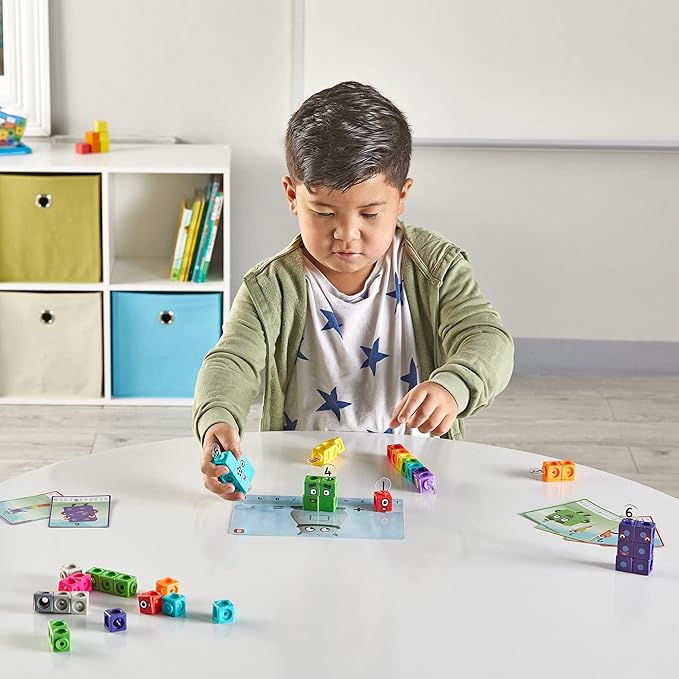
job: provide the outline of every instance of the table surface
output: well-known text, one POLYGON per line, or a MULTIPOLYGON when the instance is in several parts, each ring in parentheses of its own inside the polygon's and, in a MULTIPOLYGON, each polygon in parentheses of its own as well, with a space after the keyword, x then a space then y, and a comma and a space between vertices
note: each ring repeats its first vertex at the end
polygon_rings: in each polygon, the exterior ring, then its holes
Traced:
MULTIPOLYGON (((49 529, 46 521, 13 526, 0 524, 0 659, 9 676, 86 678, 123 676, 213 677, 219 673, 247 677, 345 677, 468 676, 576 677, 585 673, 620 678, 663 675, 677 667, 679 571, 679 501, 657 491, 601 471, 578 465, 576 483, 549 484, 527 473, 547 458, 535 454, 471 443, 416 437, 342 433, 347 451, 336 461, 338 490, 342 497, 372 497, 375 480, 387 474, 393 481, 392 494, 404 501, 406 540, 366 540, 233 536, 228 533, 232 505, 206 492, 201 485, 198 444, 189 438, 119 449, 52 465, 0 484, 0 500, 56 490, 65 495, 112 494, 113 502, 109 529, 49 529), (539 530, 519 513, 585 497, 618 514, 629 503, 655 518, 667 546, 657 550, 651 577, 615 572, 615 548, 576 543, 539 530), (186 619, 138 614, 137 601, 94 592, 88 617, 37 614, 31 609, 34 591, 56 589, 59 566, 70 561, 87 568, 95 565, 137 575, 140 591, 153 589, 156 579, 169 576, 179 580, 188 610, 186 619), (385 445, 399 441, 437 475, 438 495, 422 496, 385 461, 385 445), (47 621, 62 616, 71 626, 72 652, 58 655, 48 650, 47 621), (230 598, 236 604, 237 620, 232 626, 211 623, 211 601, 230 598), (128 631, 112 634, 103 630, 103 609, 122 606, 128 613, 128 631)), ((306 463, 311 448, 327 435, 319 432, 246 433, 242 448, 255 467, 254 493, 300 495, 305 475, 315 470, 306 463)))

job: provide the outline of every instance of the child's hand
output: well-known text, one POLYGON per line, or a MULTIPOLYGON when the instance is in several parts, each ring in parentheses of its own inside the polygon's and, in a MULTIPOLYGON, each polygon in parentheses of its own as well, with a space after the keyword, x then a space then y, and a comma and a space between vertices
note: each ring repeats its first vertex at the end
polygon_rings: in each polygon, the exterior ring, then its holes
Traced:
POLYGON ((237 429, 224 422, 212 425, 205 434, 203 446, 203 457, 201 469, 205 488, 227 500, 245 500, 244 493, 236 492, 234 485, 230 483, 221 483, 218 477, 229 472, 224 465, 217 466, 212 463, 212 456, 216 445, 221 450, 231 450, 237 459, 242 455, 240 448, 240 440, 237 429))
POLYGON ((443 387, 437 383, 430 381, 426 381, 419 384, 407 393, 395 408, 389 427, 394 427, 404 424, 423 433, 430 433, 434 436, 440 436, 451 428, 458 413, 457 403, 451 394, 443 387))

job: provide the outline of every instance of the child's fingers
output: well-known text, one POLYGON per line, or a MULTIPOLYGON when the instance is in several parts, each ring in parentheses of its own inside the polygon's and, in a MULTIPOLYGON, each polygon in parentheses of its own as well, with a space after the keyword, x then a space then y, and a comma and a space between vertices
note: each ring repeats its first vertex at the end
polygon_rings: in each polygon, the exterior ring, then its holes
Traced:
POLYGON ((448 431, 449 431, 453 424, 456 417, 450 414, 446 414, 442 421, 438 424, 436 428, 431 431, 432 436, 440 436, 444 435, 448 431))
POLYGON ((232 493, 235 491, 234 485, 230 483, 221 483, 217 478, 206 475, 204 475, 204 485, 206 489, 216 494, 221 495, 232 493))
POLYGON ((413 413, 406 421, 406 425, 414 429, 420 428, 432 415, 436 409, 436 405, 432 398, 425 398, 413 413))
POLYGON ((437 427, 445 417, 445 411, 441 408, 437 407, 431 412, 429 416, 422 421, 417 427, 418 430, 423 433, 429 433, 437 427))
POLYGON ((419 389, 416 388, 408 393, 405 398, 405 402, 397 416, 397 420, 399 423, 403 423, 407 422, 425 399, 427 395, 426 389, 419 389))

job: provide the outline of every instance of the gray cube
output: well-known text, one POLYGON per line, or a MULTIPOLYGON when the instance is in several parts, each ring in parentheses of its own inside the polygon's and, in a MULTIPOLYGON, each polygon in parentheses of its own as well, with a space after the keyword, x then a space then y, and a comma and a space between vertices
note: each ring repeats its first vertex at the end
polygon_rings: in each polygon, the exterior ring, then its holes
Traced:
POLYGON ((56 613, 68 614, 71 613, 71 592, 63 592, 59 591, 53 593, 53 612, 56 613))
POLYGON ((75 573, 81 573, 82 569, 74 563, 70 563, 62 565, 60 570, 59 579, 62 580, 69 577, 75 573))
POLYGON ((85 615, 88 613, 89 599, 89 593, 82 591, 69 592, 71 600, 71 613, 75 615, 85 615))
POLYGON ((54 600, 53 592, 42 591, 34 593, 34 611, 42 613, 53 613, 53 598, 54 600))

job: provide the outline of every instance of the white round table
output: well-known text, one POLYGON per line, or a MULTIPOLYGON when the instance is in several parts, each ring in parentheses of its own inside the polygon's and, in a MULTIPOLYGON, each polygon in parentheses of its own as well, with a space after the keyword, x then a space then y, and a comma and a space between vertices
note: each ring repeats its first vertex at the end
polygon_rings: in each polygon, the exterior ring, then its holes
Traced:
MULTIPOLYGON (((576 483, 546 484, 527 471, 542 464, 543 456, 483 445, 426 438, 353 433, 342 434, 347 450, 336 462, 339 496, 372 497, 375 480, 386 474, 393 480, 392 495, 404 502, 406 536, 404 540, 320 539, 229 535, 231 505, 204 490, 199 471, 200 447, 190 438, 113 450, 46 467, 0 484, 0 500, 57 490, 66 495, 112 494, 111 527, 104 529, 53 529, 45 521, 13 526, 0 524, 0 661, 3 675, 25 678, 61 676, 71 679, 134 676, 192 679, 199 677, 410 677, 426 675, 448 677, 661 677, 676 673, 679 632, 679 500, 599 470, 578 466, 576 483), (615 548, 570 542, 535 527, 519 513, 582 498, 619 513, 628 502, 654 517, 667 546, 656 550, 655 571, 648 577, 614 571, 615 548), (31 608, 35 590, 56 590, 59 567, 73 561, 86 568, 96 565, 138 576, 139 591, 152 589, 157 578, 177 578, 187 601, 187 618, 140 615, 136 600, 93 592, 88 617, 37 614, 31 608), (385 461, 386 443, 401 443, 436 474, 437 496, 421 495, 385 461), (50 652, 46 624, 59 616, 71 626, 72 651, 65 655, 50 652), (128 613, 128 631, 108 634, 103 627, 104 608, 123 607, 128 613), (211 601, 231 598, 237 611, 234 625, 211 623, 211 601)), ((331 434, 314 432, 246 433, 242 447, 256 469, 252 493, 301 495, 305 475, 315 472, 306 462, 312 447, 331 434)))

